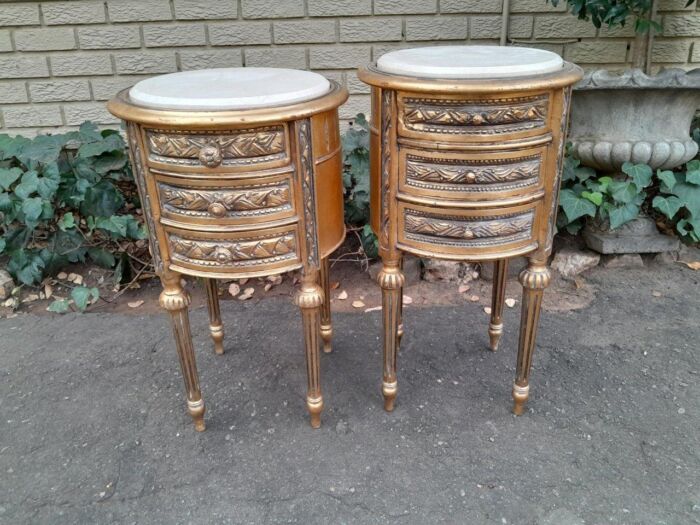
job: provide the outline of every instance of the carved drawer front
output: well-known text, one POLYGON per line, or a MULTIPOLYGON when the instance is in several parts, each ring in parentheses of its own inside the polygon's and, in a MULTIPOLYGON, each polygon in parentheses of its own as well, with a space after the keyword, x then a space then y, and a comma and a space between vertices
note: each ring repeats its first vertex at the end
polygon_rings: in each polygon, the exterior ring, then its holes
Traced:
POLYGON ((428 207, 404 203, 399 203, 399 245, 417 253, 440 255, 456 258, 470 256, 474 259, 482 259, 498 254, 508 255, 528 251, 536 245, 534 229, 537 203, 487 210, 470 210, 428 207))
POLYGON ((288 160, 288 146, 286 126, 280 125, 256 128, 221 131, 193 131, 183 132, 172 130, 146 129, 146 141, 149 152, 149 161, 154 165, 162 165, 205 168, 234 167, 250 168, 259 165, 267 166, 285 164, 288 160))
POLYGON ((259 273, 263 275, 272 270, 287 270, 299 267, 300 263, 298 235, 296 223, 287 226, 255 231, 216 233, 198 232, 169 228, 165 229, 167 237, 171 267, 188 269, 190 274, 210 275, 215 274, 226 274, 230 275, 259 273))
POLYGON ((403 93, 399 97, 399 135, 417 138, 426 138, 428 134, 432 140, 463 141, 468 137, 475 141, 494 141, 540 134, 546 131, 549 108, 549 96, 545 94, 484 99, 464 95, 459 98, 433 98, 427 95, 403 93))
POLYGON ((445 152, 433 152, 402 148, 400 155, 400 191, 416 195, 435 196, 446 199, 471 200, 484 200, 495 197, 503 197, 534 193, 542 188, 541 176, 544 150, 539 149, 499 154, 498 158, 489 158, 484 155, 468 155, 445 152))
POLYGON ((158 177, 157 182, 162 217, 173 221, 198 224, 245 224, 272 221, 291 217, 295 214, 292 183, 290 176, 286 174, 251 181, 209 180, 183 184, 182 179, 167 177, 158 177))

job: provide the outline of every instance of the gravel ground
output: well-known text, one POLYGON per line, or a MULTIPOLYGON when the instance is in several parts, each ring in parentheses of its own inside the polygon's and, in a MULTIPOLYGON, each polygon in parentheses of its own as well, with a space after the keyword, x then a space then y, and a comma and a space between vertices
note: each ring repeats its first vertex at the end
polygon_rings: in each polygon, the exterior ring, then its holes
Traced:
POLYGON ((304 405, 305 372, 298 311, 287 301, 272 298, 258 303, 224 302, 223 312, 227 328, 226 355, 215 356, 209 342, 205 310, 193 311, 192 323, 207 413, 207 432, 195 433, 184 408, 183 389, 168 325, 164 315, 91 314, 58 316, 23 315, 0 322, 0 524, 233 523, 470 523, 575 525, 586 524, 700 524, 700 326, 698 319, 700 273, 675 265, 653 265, 640 269, 595 270, 586 277, 597 295, 585 309, 543 313, 533 373, 529 411, 519 419, 510 413, 510 387, 514 371, 519 308, 506 310, 506 332, 499 353, 487 352, 487 319, 480 305, 405 308, 406 333, 399 361, 399 396, 394 414, 383 412, 380 393, 380 312, 335 315, 335 353, 322 357, 322 377, 326 406, 321 430, 309 428, 304 405))

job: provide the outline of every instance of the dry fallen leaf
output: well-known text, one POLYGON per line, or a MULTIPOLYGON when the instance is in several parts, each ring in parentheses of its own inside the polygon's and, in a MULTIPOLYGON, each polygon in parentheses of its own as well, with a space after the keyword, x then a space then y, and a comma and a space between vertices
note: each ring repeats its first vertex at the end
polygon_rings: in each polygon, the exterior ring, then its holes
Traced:
POLYGON ((137 308, 144 304, 144 300, 136 300, 138 301, 129 302, 127 303, 130 308, 137 308))
POLYGON ((281 284, 282 280, 283 279, 281 275, 274 275, 276 276, 271 276, 267 277, 267 281, 273 285, 277 285, 281 284))
POLYGON ((662 295, 662 293, 661 292, 656 290, 652 290, 651 294, 655 297, 661 297, 662 295))
POLYGON ((700 270, 700 261, 696 261, 688 262, 683 261, 683 265, 684 264, 691 269, 696 270, 700 270))
POLYGON ((65 272, 60 272, 57 276, 57 278, 61 280, 65 280, 68 278, 68 274, 65 272))
POLYGON ((359 300, 357 300, 352 302, 352 306, 355 308, 361 308, 365 307, 365 303, 359 300))
POLYGON ((582 289, 585 284, 585 282, 583 278, 579 276, 575 276, 577 277, 574 277, 574 282, 576 289, 582 289))
POLYGON ((485 307, 484 308, 484 312, 487 314, 491 314, 492 310, 491 307, 487 307, 489 306, 485 307))
POLYGON ((68 274, 67 279, 72 282, 79 276, 75 273, 72 272, 68 274))
POLYGON ((330 286, 331 289, 335 289, 339 288, 340 284, 340 282, 336 281, 337 282, 332 282, 330 286))
POLYGON ((252 296, 255 292, 255 288, 251 287, 249 287, 244 290, 244 292, 245 294, 250 295, 252 296))
POLYGON ((243 301, 247 300, 252 297, 252 294, 248 294, 244 292, 240 295, 238 297, 239 300, 243 301))
POLYGON ((505 300, 505 304, 510 308, 514 307, 515 303, 516 305, 516 300, 512 298, 506 298, 505 300))
POLYGON ((467 292, 470 288, 470 286, 466 284, 463 284, 459 286, 458 291, 459 293, 463 293, 467 292))
POLYGON ((269 291, 272 287, 273 286, 272 283, 267 283, 266 285, 265 283, 264 290, 265 292, 269 291))
POLYGON ((478 302, 480 299, 481 298, 477 295, 473 295, 468 299, 472 302, 478 302))
POLYGON ((409 305, 413 303, 413 299, 410 296, 404 295, 402 299, 403 306, 404 305, 409 305))
POLYGON ((23 302, 33 302, 39 299, 39 295, 35 294, 30 294, 28 295, 27 295, 23 302))
POLYGON ((53 288, 50 284, 46 284, 44 288, 44 292, 45 296, 47 299, 51 297, 53 293, 53 288))
POLYGON ((235 283, 231 283, 228 288, 228 290, 229 294, 233 297, 237 296, 240 292, 240 287, 239 285, 235 283))
POLYGON ((364 311, 365 313, 382 310, 382 306, 378 306, 374 307, 366 308, 364 311))
POLYGON ((242 278, 244 279, 239 279, 239 283, 241 286, 245 285, 248 281, 250 279, 246 278, 242 278))
POLYGON ((344 290, 338 294, 337 299, 342 300, 346 300, 348 297, 348 295, 346 291, 344 290))

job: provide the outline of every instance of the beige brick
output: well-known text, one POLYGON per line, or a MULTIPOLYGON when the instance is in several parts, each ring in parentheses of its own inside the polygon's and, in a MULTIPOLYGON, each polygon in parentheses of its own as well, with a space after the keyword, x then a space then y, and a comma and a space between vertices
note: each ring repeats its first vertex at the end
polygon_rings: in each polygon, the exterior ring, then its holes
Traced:
POLYGON ((274 22, 273 26, 274 42, 279 44, 300 43, 328 43, 336 41, 336 20, 304 20, 302 21, 292 21, 274 22))
POLYGON ((169 0, 110 0, 108 3, 109 16, 111 21, 116 22, 153 21, 172 20, 172 15, 169 0))
MULTIPOLYGON (((564 44, 549 43, 537 42, 532 43, 522 44, 523 47, 530 47, 544 50, 552 52, 557 54, 563 57, 564 51, 564 44)), ((519 44, 515 44, 516 46, 519 44)))
POLYGON ((551 3, 544 0, 511 0, 510 11, 512 13, 535 12, 540 13, 545 12, 562 12, 566 11, 566 2, 563 0, 560 1, 558 7, 553 7, 551 3))
POLYGON ((177 70, 175 54, 171 52, 167 53, 152 53, 143 52, 139 53, 131 53, 117 54, 114 56, 117 74, 151 74, 175 72, 177 70))
POLYGON ((8 52, 12 51, 12 44, 10 36, 10 30, 0 30, 0 52, 8 52))
POLYGON ((73 28, 65 27, 57 28, 23 29, 15 31, 14 37, 17 50, 22 51, 70 50, 76 47, 75 33, 73 28))
POLYGON ((175 10, 175 16, 177 19, 190 20, 218 19, 237 18, 237 0, 175 0, 174 4, 175 10))
POLYGON ((667 15, 663 17, 663 36, 677 36, 696 37, 700 36, 700 15, 696 14, 688 14, 684 15, 667 15))
POLYGON ((0 26, 10 26, 39 25, 40 23, 39 8, 38 3, 18 3, 0 3, 0 26))
POLYGON ((15 128, 54 126, 62 125, 63 121, 59 105, 49 105, 33 104, 35 105, 9 106, 3 108, 4 123, 6 127, 17 127, 15 128))
POLYGON ((244 45, 267 44, 271 43, 272 39, 271 32, 271 24, 268 22, 253 22, 242 21, 238 22, 212 24, 208 24, 210 44, 215 46, 222 45, 244 45))
POLYGON ((607 41, 603 42, 582 42, 565 45, 565 58, 575 63, 621 63, 626 61, 627 49, 627 43, 619 41, 607 41))
POLYGON ((50 56, 51 69, 53 76, 103 75, 110 75, 113 73, 112 62, 109 54, 95 53, 72 53, 70 54, 54 54, 50 56))
POLYGON ((402 38, 402 22, 400 17, 373 17, 371 18, 349 18, 340 20, 340 40, 343 42, 366 42, 389 41, 400 41, 402 38))
POLYGON ((242 53, 240 49, 228 49, 224 50, 211 50, 179 51, 180 61, 181 70, 189 70, 213 68, 228 67, 238 67, 242 66, 242 53))
POLYGON ((50 25, 69 25, 99 23, 103 23, 106 19, 104 1, 88 1, 72 0, 74 1, 50 2, 45 2, 41 5, 45 24, 50 25))
POLYGON ((244 18, 281 18, 304 17, 304 0, 240 0, 242 4, 242 12, 244 18))
POLYGON ((691 4, 686 6, 689 0, 664 0, 659 2, 658 9, 660 12, 675 11, 683 11, 681 10, 691 11, 696 8, 696 4, 691 4))
POLYGON ((101 102, 93 102, 91 103, 85 103, 65 104, 63 107, 66 123, 68 125, 78 125, 88 120, 98 124, 116 124, 121 121, 109 113, 106 108, 105 104, 101 102))
POLYGON ((42 102, 82 101, 91 99, 91 95, 88 80, 56 80, 33 82, 29 83, 29 92, 33 103, 42 102))
POLYGON ((99 49, 122 48, 136 48, 141 47, 141 38, 138 26, 113 26, 103 25, 101 26, 84 27, 78 29, 78 38, 79 44, 82 49, 99 49))
POLYGON ((28 56, 14 55, 12 56, 0 56, 0 78, 4 79, 15 78, 29 78, 48 77, 49 75, 46 58, 39 55, 28 56))
POLYGON ((205 45, 206 41, 205 29, 203 24, 165 24, 161 25, 143 25, 144 42, 147 47, 194 46, 205 45))
POLYGON ((245 65, 249 67, 279 67, 305 69, 307 67, 306 58, 306 52, 304 48, 294 47, 281 47, 279 48, 247 48, 244 50, 245 58, 245 65))
POLYGON ((105 101, 110 99, 122 90, 132 86, 137 82, 148 77, 140 76, 120 76, 118 77, 105 77, 91 80, 90 82, 94 99, 98 101, 105 101))
POLYGON ((690 50, 692 41, 688 40, 681 40, 661 41, 657 39, 654 43, 652 50, 652 63, 673 63, 684 64, 689 61, 690 50))
POLYGON ((693 48, 691 56, 691 62, 700 62, 700 42, 697 41, 693 44, 693 48))
MULTIPOLYGON (((470 34, 472 39, 495 39, 500 38, 502 19, 500 16, 474 16, 470 18, 470 34)), ((532 36, 533 24, 533 17, 525 15, 514 15, 509 18, 508 36, 512 38, 529 38, 532 36)))
POLYGON ((345 85, 345 81, 344 72, 340 71, 318 70, 314 70, 314 72, 320 74, 329 80, 334 81, 343 86, 345 85))
POLYGON ((580 20, 568 14, 559 16, 543 16, 535 18, 535 38, 566 38, 593 37, 596 33, 596 29, 590 21, 580 20))
POLYGON ((442 13, 502 13, 502 0, 441 0, 440 5, 440 9, 442 13))
POLYGON ((368 116, 370 115, 371 103, 370 95, 351 95, 346 103, 339 108, 339 118, 344 119, 354 119, 358 113, 362 113, 368 116))
POLYGON ((25 82, 12 81, 10 82, 0 82, 0 104, 4 104, 25 103, 29 101, 25 82))
POLYGON ((374 9, 374 14, 420 14, 435 13, 437 10, 437 0, 413 0, 409 1, 401 0, 375 0, 374 9))
POLYGON ((308 11, 310 16, 324 17, 331 16, 349 16, 370 15, 372 11, 371 6, 371 0, 307 0, 308 4, 308 11))
POLYGON ((357 75, 356 71, 348 71, 346 75, 346 85, 348 90, 350 94, 369 94, 371 90, 370 86, 360 80, 357 75))
POLYGON ((635 22, 631 21, 622 26, 610 27, 603 25, 598 31, 598 36, 602 38, 630 38, 635 36, 634 23, 635 22))
POLYGON ((406 19, 406 40, 411 41, 444 40, 463 40, 467 38, 468 24, 468 20, 466 16, 441 16, 437 17, 433 16, 429 17, 415 17, 406 19))
POLYGON ((370 61, 371 49, 369 46, 342 46, 320 47, 314 47, 309 50, 310 60, 310 67, 313 69, 355 69, 360 66, 366 64, 370 61))
POLYGON ((376 61, 378 58, 387 53, 401 49, 415 47, 417 45, 405 42, 399 43, 391 43, 372 45, 372 61, 376 61))

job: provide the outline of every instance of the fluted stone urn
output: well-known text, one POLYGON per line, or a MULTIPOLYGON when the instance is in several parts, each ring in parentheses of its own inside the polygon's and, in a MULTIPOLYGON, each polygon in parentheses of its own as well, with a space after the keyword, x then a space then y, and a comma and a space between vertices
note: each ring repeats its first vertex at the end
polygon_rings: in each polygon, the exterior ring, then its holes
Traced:
MULTIPOLYGON (((698 152, 698 145, 690 136, 691 121, 700 105, 700 69, 689 71, 678 69, 666 69, 653 76, 647 76, 639 68, 618 73, 600 70, 587 73, 574 90, 569 138, 572 144, 572 153, 584 165, 609 174, 618 174, 625 162, 649 164, 653 170, 676 168, 694 158, 698 152)), ((675 249, 678 243, 674 239, 656 234, 654 226, 639 226, 641 222, 650 218, 640 218, 614 232, 607 232, 604 225, 588 224, 583 235, 590 247, 604 253, 656 252, 675 249), (642 231, 645 238, 633 239, 640 236, 642 231)))

